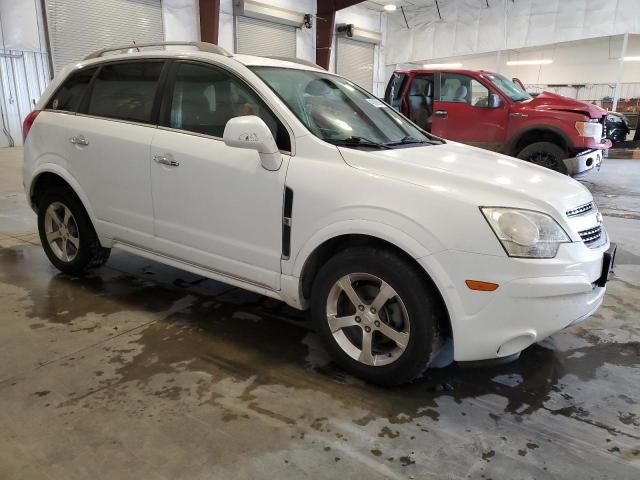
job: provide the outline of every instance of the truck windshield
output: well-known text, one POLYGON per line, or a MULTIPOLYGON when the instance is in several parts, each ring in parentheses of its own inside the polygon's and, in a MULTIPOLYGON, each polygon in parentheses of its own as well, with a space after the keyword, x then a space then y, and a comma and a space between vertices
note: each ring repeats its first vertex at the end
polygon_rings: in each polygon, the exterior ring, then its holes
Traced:
POLYGON ((355 84, 339 76, 317 71, 274 67, 255 66, 250 68, 280 97, 303 124, 316 136, 332 144, 354 148, 385 149, 443 143, 439 140, 429 136, 393 109, 355 84))
POLYGON ((513 101, 520 102, 532 99, 533 97, 517 85, 511 80, 501 75, 493 74, 487 74, 483 76, 493 83, 500 91, 506 95, 513 101))

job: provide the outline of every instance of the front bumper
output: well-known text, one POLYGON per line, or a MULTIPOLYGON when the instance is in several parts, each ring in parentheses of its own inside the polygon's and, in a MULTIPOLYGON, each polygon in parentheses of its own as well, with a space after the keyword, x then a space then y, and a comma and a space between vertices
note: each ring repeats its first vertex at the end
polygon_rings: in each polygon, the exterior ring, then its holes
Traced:
POLYGON ((599 170, 606 150, 593 149, 585 151, 578 154, 574 157, 563 160, 567 173, 572 176, 576 176, 581 175, 595 168, 599 170))
POLYGON ((447 274, 448 278, 443 282, 434 278, 445 300, 451 321, 454 344, 454 359, 458 361, 491 360, 512 355, 564 328, 585 319, 594 313, 602 303, 606 288, 596 285, 602 275, 604 253, 609 249, 609 242, 597 249, 590 249, 580 242, 561 245, 557 258, 545 260, 509 258, 455 251, 448 251, 420 259, 426 269, 447 274), (492 292, 475 291, 468 289, 464 283, 466 279, 482 280, 499 284, 499 288, 492 292))

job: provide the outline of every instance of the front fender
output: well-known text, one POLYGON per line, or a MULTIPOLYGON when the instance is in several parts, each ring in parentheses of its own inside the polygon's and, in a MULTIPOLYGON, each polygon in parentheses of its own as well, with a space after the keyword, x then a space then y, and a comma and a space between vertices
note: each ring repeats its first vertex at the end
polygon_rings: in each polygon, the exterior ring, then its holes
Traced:
POLYGON ((345 235, 351 235, 356 234, 365 235, 384 240, 396 246, 414 258, 421 258, 445 249, 432 234, 428 233, 429 241, 424 243, 394 226, 376 221, 361 219, 350 219, 333 223, 322 228, 305 241, 292 259, 283 266, 283 274, 299 278, 307 260, 318 247, 330 239, 345 235), (425 243, 431 244, 431 248, 427 247, 425 243))

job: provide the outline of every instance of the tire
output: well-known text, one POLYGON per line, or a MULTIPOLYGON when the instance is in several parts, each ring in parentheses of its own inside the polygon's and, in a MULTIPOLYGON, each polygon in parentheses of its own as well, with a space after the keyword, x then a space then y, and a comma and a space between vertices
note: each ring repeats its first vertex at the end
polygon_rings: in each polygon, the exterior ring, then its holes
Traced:
POLYGON ((555 144, 548 142, 537 142, 527 146, 517 154, 517 158, 527 161, 531 163, 551 169, 564 174, 567 174, 567 170, 562 160, 567 157, 566 153, 562 148, 555 144))
POLYGON ((91 269, 99 267, 109 259, 110 249, 104 248, 100 245, 97 235, 88 215, 80 201, 74 193, 66 188, 56 186, 44 193, 38 201, 38 229, 41 242, 48 259, 59 270, 64 273, 75 276, 81 276, 91 269))
POLYGON ((314 281, 311 294, 311 313, 315 329, 335 362, 346 371, 371 383, 388 386, 410 382, 424 372, 443 342, 440 333, 444 312, 438 295, 415 266, 396 253, 372 247, 354 247, 342 251, 328 261, 319 271, 314 281), (365 354, 364 335, 372 339, 372 357, 365 354), (386 284, 383 297, 390 297, 385 303, 375 302, 382 284, 386 284), (351 285, 359 306, 355 305, 346 289, 341 287, 351 285), (383 306, 373 313, 375 304, 383 306), (393 339, 386 334, 393 334, 393 339))

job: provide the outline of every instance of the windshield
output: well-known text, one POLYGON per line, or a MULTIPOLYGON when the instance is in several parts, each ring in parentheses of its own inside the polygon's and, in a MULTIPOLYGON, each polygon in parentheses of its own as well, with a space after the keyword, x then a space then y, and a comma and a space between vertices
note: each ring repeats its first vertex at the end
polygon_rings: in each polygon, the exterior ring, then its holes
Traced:
POLYGON ((337 145, 358 148, 391 148, 403 146, 437 143, 442 142, 427 135, 401 115, 381 101, 346 79, 326 73, 299 69, 255 66, 251 68, 287 105, 303 124, 316 136, 326 141, 337 145))
POLYGON ((493 74, 487 74, 483 76, 491 81, 500 91, 509 97, 512 101, 519 102, 534 98, 512 81, 501 75, 493 74))

